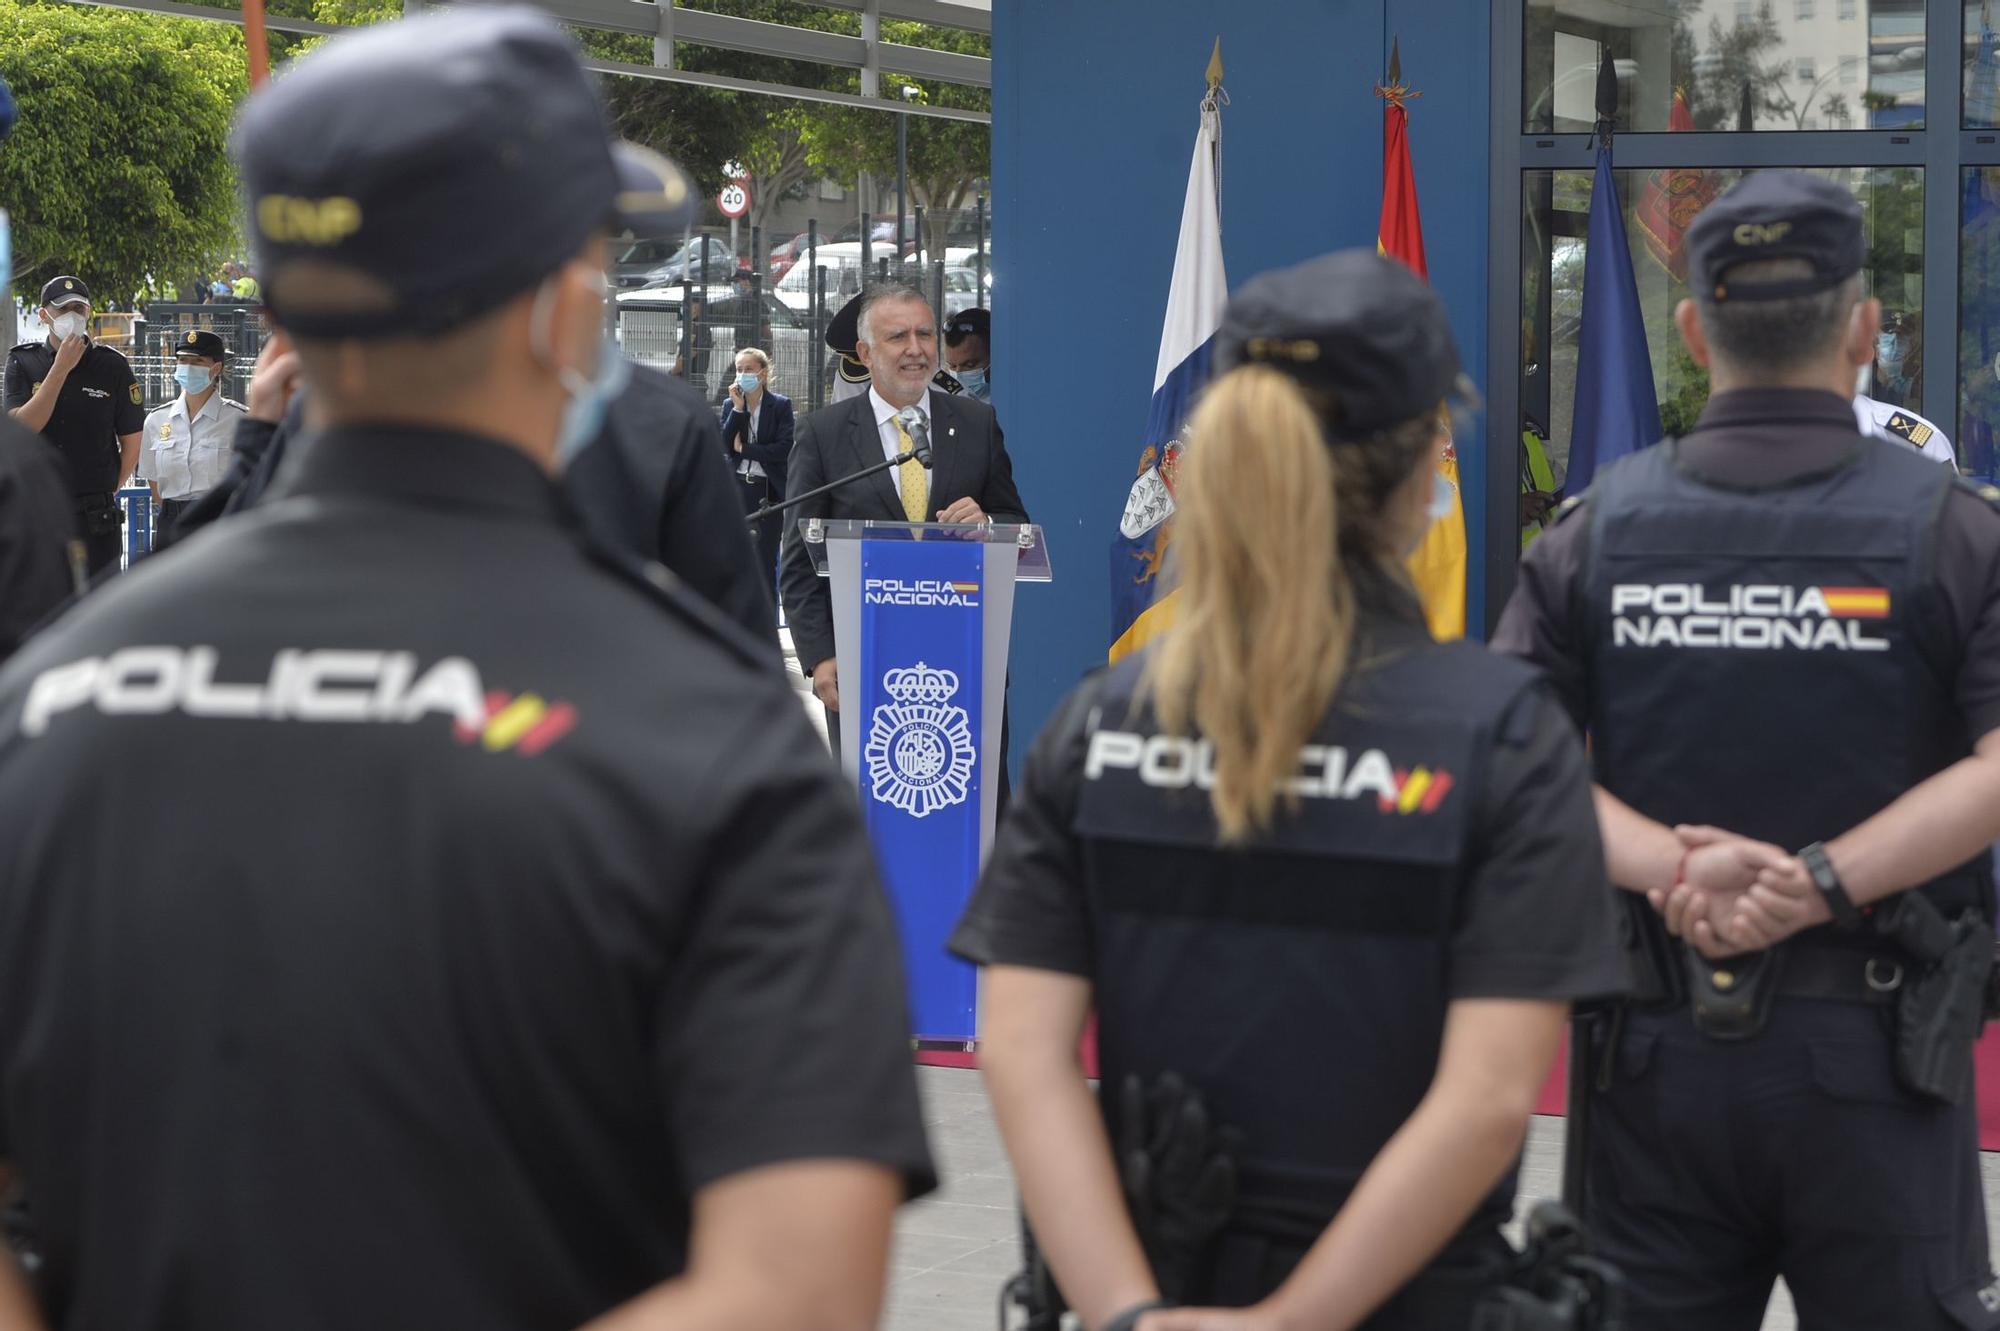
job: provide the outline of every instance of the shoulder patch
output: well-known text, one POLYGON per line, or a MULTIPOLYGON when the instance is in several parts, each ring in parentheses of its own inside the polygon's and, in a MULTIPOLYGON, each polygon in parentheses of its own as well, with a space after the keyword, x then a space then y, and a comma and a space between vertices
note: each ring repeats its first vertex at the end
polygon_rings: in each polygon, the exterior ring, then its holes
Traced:
POLYGON ((1905 439, 1914 446, 1921 447, 1935 432, 1930 425, 1904 412, 1897 411, 1891 413, 1881 426, 1886 430, 1905 439))
POLYGON ((130 400, 134 405, 143 405, 143 392, 141 386, 135 382, 128 386, 128 392, 130 400))

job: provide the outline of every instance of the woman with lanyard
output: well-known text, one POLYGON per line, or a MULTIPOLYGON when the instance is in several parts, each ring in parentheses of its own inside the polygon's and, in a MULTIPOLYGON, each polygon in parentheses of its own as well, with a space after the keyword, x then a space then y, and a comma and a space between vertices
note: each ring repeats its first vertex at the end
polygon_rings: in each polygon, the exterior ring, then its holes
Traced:
POLYGON ((1256 278, 1228 304, 1215 344, 1216 376, 1194 414, 1177 488, 1178 621, 1157 644, 1085 681, 1042 734, 953 949, 986 968, 981 1063, 1032 1226, 1065 1296, 1090 1331, 1433 1331, 1464 1327, 1505 1257, 1516 1164, 1532 1108, 1556 1056, 1571 1000, 1618 991, 1626 981, 1583 753, 1571 724, 1533 672, 1467 643, 1434 643, 1401 565, 1448 498, 1434 472, 1464 380, 1440 302, 1405 268, 1357 249, 1256 278), (1098 1012, 1105 1103, 1094 1104, 1076 1050, 1091 1010, 1098 1012))

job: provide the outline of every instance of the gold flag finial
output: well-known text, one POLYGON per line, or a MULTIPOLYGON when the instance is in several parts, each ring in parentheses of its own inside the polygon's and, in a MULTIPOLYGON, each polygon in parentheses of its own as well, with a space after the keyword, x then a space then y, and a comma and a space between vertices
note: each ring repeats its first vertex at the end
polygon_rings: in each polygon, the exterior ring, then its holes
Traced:
POLYGON ((1219 34, 1215 40, 1211 57, 1206 70, 1206 80, 1211 93, 1222 83, 1224 76, 1224 69, 1221 53, 1221 44, 1219 34))
POLYGON ((1392 38, 1392 47, 1386 74, 1386 83, 1375 85, 1375 94, 1381 97, 1393 108, 1404 108, 1406 100, 1422 95, 1405 86, 1402 81, 1400 62, 1400 47, 1398 38, 1392 38))

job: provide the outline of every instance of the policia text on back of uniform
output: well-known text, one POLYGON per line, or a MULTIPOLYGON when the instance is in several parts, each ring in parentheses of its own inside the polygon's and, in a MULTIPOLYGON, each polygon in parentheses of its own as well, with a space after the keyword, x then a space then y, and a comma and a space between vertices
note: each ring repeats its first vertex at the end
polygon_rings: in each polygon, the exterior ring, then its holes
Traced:
POLYGON ((1174 1331, 1301 1326, 1399 1331, 1465 1327, 1505 1259, 1513 1164, 1571 998, 1621 991, 1624 978, 1581 748, 1536 675, 1470 644, 1434 643, 1398 562, 1428 527, 1443 414, 1460 374, 1441 306, 1420 279, 1394 263, 1356 250, 1252 281, 1227 306, 1217 344, 1218 378, 1195 416, 1179 494, 1180 618, 1165 642, 1085 683, 1043 734, 954 947, 986 966, 982 1064, 1039 1243, 1083 1324, 1174 1331), (1201 1099, 1235 1175, 1233 1194, 1211 1173, 1190 1206, 1118 1177, 1156 1125, 1188 1109, 1121 1105, 1125 1079, 1171 1088, 1171 1076, 1201 1099), (1106 1102, 1102 1119, 1073 1054, 1090 1007, 1098 1011, 1106 1102), (1162 1297, 1243 1312, 1138 1311, 1162 1297))
POLYGON ((618 361, 604 337, 604 234, 612 223, 678 230, 695 196, 658 156, 611 144, 590 82, 561 29, 520 9, 446 11, 329 40, 246 104, 237 141, 264 288, 324 421, 265 503, 144 562, 29 642, 0 680, 0 1159, 28 1180, 43 1256, 31 1312, 12 1262, 0 1257, 0 1324, 109 1330, 610 1331, 868 1331, 877 1324, 894 1206, 930 1183, 892 923, 854 805, 766 648, 675 587, 588 550, 551 478, 560 454, 592 438, 618 361))
POLYGON ((1612 876, 1627 892, 1646 993, 1597 1029, 1584 1181, 1594 1239, 1629 1275, 1638 1331, 1755 1331, 1777 1275, 1785 1277, 1807 1331, 1941 1331, 2000 1327, 2000 1298, 1989 1269, 1970 1072, 1993 941, 1988 845, 2000 832, 2000 518, 1992 498, 1900 444, 1858 434, 1851 389, 1873 346, 1880 305, 1864 297, 1862 211, 1846 190, 1798 172, 1761 172, 1709 207, 1689 231, 1693 297, 1676 314, 1690 353, 1710 370, 1715 392, 1693 431, 1612 467, 1529 552, 1494 643, 1543 667, 1590 739, 1612 876), (1700 892, 1674 883, 1688 843, 1720 836, 1677 824, 1740 832, 1741 872, 1700 892))

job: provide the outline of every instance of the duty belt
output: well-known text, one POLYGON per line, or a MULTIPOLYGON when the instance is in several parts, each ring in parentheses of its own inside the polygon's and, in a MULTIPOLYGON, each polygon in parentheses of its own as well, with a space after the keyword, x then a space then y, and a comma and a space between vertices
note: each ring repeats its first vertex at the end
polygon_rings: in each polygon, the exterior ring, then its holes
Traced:
MULTIPOLYGON (((1910 963, 1891 949, 1865 951, 1854 949, 1796 945, 1790 949, 1776 990, 1780 996, 1888 1006, 1896 1002, 1910 963)), ((1716 969, 1724 969, 1727 963, 1716 963, 1716 969)))

